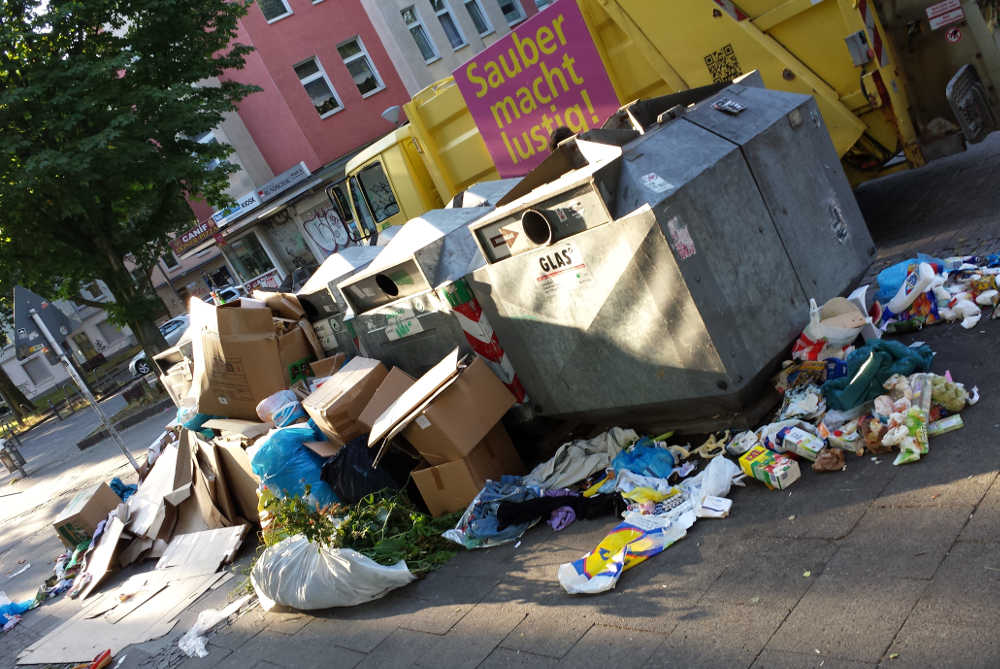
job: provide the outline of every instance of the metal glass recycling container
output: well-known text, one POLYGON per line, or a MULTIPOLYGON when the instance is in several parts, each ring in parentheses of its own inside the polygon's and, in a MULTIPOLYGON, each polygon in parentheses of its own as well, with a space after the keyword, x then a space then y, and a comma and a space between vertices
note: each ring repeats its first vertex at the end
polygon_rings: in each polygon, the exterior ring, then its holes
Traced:
MULTIPOLYGON (((432 210, 406 223, 366 270, 337 285, 354 314, 354 329, 367 355, 378 359, 387 365, 394 365, 415 376, 421 375, 457 346, 464 352, 471 352, 473 347, 452 307, 468 292, 467 299, 473 298, 462 282, 485 262, 468 229, 469 224, 494 210, 488 198, 478 206, 432 210)), ((520 180, 501 180, 488 188, 493 202, 499 199, 520 180)))
POLYGON ((356 246, 345 248, 327 258, 310 278, 297 294, 324 348, 328 353, 343 352, 351 356, 358 353, 351 321, 353 315, 335 284, 363 270, 375 259, 383 248, 375 246, 356 246))
MULTIPOLYGON (((873 245, 811 97, 735 85, 713 92, 700 104, 653 115, 647 126, 596 130, 564 143, 471 230, 488 263, 473 273, 470 285, 523 383, 535 414, 599 419, 626 415, 638 421, 681 420, 745 408, 807 322, 809 296, 822 299, 845 292, 868 267, 873 245)), ((663 110, 671 108, 670 96, 657 102, 663 110)))

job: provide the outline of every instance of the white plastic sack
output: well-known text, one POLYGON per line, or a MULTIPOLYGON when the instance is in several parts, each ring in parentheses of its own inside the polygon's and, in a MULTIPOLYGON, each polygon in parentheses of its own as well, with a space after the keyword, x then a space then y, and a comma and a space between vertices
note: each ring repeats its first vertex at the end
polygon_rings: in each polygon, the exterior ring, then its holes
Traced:
POLYGON ((356 605, 380 598, 392 590, 412 582, 415 578, 403 560, 390 567, 382 566, 365 556, 351 549, 331 549, 312 544, 302 535, 295 535, 267 548, 258 560, 251 572, 251 582, 264 609, 271 610, 276 604, 300 610, 309 610, 356 605))

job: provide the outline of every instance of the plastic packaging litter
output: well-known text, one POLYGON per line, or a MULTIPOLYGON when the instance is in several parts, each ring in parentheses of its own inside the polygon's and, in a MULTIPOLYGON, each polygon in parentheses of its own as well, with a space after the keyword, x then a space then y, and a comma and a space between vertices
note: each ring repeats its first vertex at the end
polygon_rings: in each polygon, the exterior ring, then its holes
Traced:
POLYGON ((383 566, 354 550, 329 548, 310 543, 303 535, 295 535, 265 549, 251 571, 251 582, 263 608, 270 611, 276 604, 302 610, 312 610, 355 605, 380 598, 392 590, 412 582, 415 578, 403 560, 392 566, 383 566))
POLYGON ((844 451, 838 448, 830 448, 828 447, 821 450, 811 468, 816 472, 828 472, 841 471, 845 465, 844 451))
POLYGON ((796 360, 815 361, 830 358, 844 358, 849 352, 851 343, 857 338, 867 321, 866 315, 856 305, 845 298, 837 297, 829 300, 820 309, 814 299, 810 299, 810 321, 792 348, 792 357, 796 360))
POLYGON ((204 658, 209 654, 206 645, 207 640, 204 635, 214 627, 244 606, 251 598, 250 594, 236 600, 223 609, 207 609, 200 612, 194 624, 178 641, 178 647, 189 657, 195 657, 204 658))
POLYGON ((827 372, 827 361, 817 360, 815 361, 803 361, 793 362, 784 367, 771 381, 778 392, 783 394, 789 389, 802 385, 821 384, 826 380, 827 372))
POLYGON ((864 451, 865 443, 859 428, 860 419, 855 418, 831 430, 823 424, 820 425, 820 436, 826 438, 828 446, 837 449, 852 452, 860 456, 864 451))
POLYGON ((969 394, 961 384, 950 381, 944 377, 936 374, 929 375, 932 388, 932 400, 934 404, 939 404, 945 409, 952 412, 957 412, 963 410, 969 400, 969 394))
POLYGON ((827 446, 823 439, 798 428, 792 427, 780 437, 782 452, 790 452, 811 461, 815 461, 819 453, 827 446))
POLYGON ((746 431, 736 434, 725 447, 728 454, 734 457, 739 457, 759 442, 757 435, 754 431, 746 431))
POLYGON ((814 420, 822 416, 826 409, 826 401, 819 386, 810 384, 786 390, 782 406, 777 417, 779 421, 797 418, 808 420, 814 420))
POLYGON ((326 441, 323 434, 310 419, 306 424, 282 428, 272 431, 252 457, 251 467, 264 486, 278 496, 288 495, 307 497, 320 509, 338 500, 331 488, 321 477, 324 459, 304 445, 307 441, 326 441))
POLYGON ((780 421, 766 425, 758 429, 756 433, 758 442, 765 447, 773 451, 780 452, 784 452, 781 443, 781 439, 784 433, 793 428, 797 428, 811 434, 817 434, 817 428, 811 424, 805 421, 796 419, 780 421))
POLYGON ((935 269, 928 263, 922 261, 916 268, 908 273, 894 296, 885 306, 882 318, 883 322, 896 317, 908 309, 919 296, 927 291, 936 277, 935 269))
POLYGON ((964 427, 964 422, 960 414, 954 414, 930 423, 927 427, 927 433, 929 437, 937 436, 960 429, 964 427))
POLYGON ((558 572, 559 582, 568 594, 596 594, 614 588, 623 572, 661 552, 687 534, 687 529, 697 520, 694 511, 687 510, 665 523, 656 516, 639 516, 615 526, 593 551, 573 562, 560 565, 558 572))
POLYGON ((642 475, 666 479, 670 476, 674 466, 674 459, 672 454, 668 449, 657 446, 649 437, 642 437, 633 447, 624 449, 613 458, 611 466, 616 472, 625 470, 642 475))
POLYGON ((277 392, 261 400, 256 407, 256 413, 262 422, 270 422, 279 427, 291 425, 308 417, 301 405, 297 395, 290 390, 285 389, 277 392))

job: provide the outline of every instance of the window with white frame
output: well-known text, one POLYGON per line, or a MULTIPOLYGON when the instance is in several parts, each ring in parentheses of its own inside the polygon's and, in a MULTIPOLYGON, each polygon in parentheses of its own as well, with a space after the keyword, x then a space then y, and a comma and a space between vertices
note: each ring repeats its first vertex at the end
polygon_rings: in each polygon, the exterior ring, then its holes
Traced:
POLYGON ((400 11, 404 22, 420 51, 425 63, 429 63, 440 58, 434 44, 430 38, 414 6, 412 5, 400 11))
POLYGON ((337 46, 338 51, 354 82, 363 97, 373 94, 383 89, 384 85, 360 38, 357 36, 337 46))
POLYGON ((287 0, 257 0, 258 5, 265 18, 269 23, 285 17, 292 14, 291 8, 288 4, 287 0))
POLYGON ((179 264, 178 260, 172 251, 168 251, 161 256, 162 262, 167 270, 172 270, 176 268, 179 264))
POLYGON ((454 19, 449 6, 445 0, 430 0, 430 3, 453 50, 457 50, 462 47, 466 46, 467 43, 460 29, 454 19))
POLYGON ((479 35, 484 36, 491 34, 494 30, 479 0, 465 0, 464 5, 479 35))
POLYGON ((524 11, 519 0, 496 0, 499 7, 509 25, 513 25, 523 20, 525 17, 524 11))
POLYGON ((342 109, 339 99, 330 81, 318 60, 315 57, 294 66, 294 69, 321 118, 325 118, 342 109))

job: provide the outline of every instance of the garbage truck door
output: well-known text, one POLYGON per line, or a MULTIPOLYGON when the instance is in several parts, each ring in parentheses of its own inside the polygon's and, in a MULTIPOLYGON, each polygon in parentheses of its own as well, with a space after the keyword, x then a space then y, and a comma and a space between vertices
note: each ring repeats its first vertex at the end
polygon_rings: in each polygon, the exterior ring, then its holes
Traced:
POLYGON ((361 190, 356 177, 352 176, 349 181, 351 200, 358 224, 358 234, 356 238, 352 237, 352 241, 359 242, 368 239, 376 234, 377 229, 369 206, 361 190))

